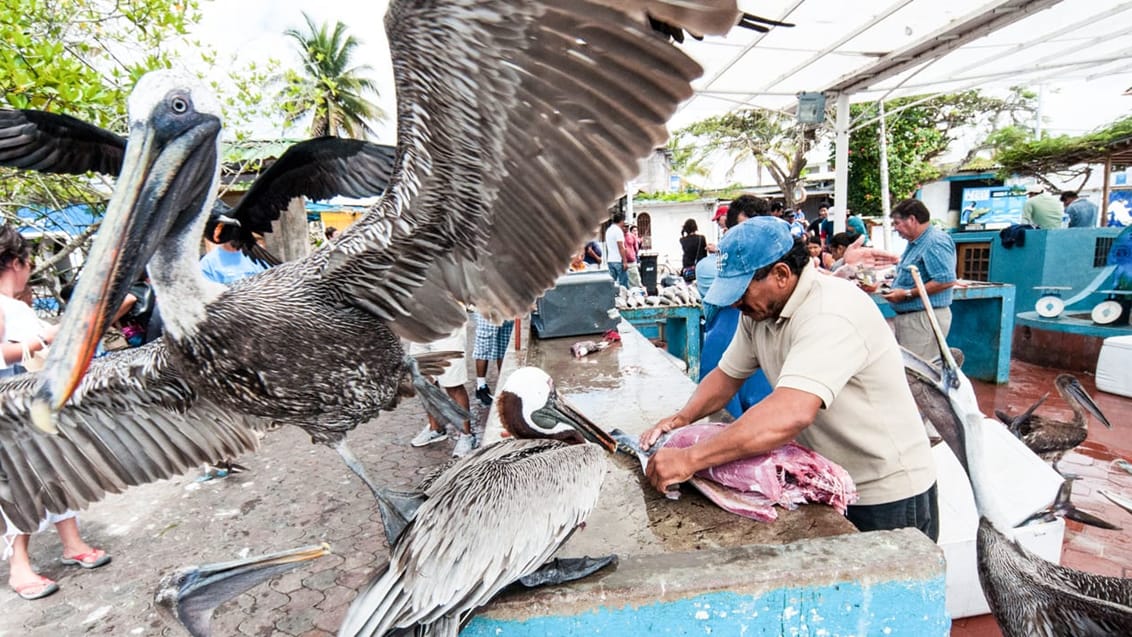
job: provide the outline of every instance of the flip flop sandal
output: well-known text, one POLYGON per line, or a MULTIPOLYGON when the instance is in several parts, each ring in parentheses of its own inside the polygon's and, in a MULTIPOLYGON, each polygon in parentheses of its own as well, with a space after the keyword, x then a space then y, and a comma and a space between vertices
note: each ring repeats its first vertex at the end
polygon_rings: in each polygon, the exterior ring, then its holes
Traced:
POLYGON ((111 561, 111 556, 100 549, 95 549, 91 551, 68 558, 69 557, 60 557, 61 563, 65 565, 74 565, 79 566, 85 569, 93 569, 105 565, 111 561))
POLYGON ((31 601, 43 598, 55 593, 59 590, 57 583, 44 577, 40 577, 38 582, 18 588, 12 586, 12 590, 18 594, 22 599, 31 601))

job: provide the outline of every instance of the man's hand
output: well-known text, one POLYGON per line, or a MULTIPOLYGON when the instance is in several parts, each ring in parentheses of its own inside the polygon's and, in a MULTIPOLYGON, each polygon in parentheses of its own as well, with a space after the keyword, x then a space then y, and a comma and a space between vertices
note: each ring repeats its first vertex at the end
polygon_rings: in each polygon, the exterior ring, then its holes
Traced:
POLYGON ((844 264, 876 269, 880 269, 899 263, 899 256, 880 249, 863 247, 864 236, 860 236, 852 245, 847 248, 844 257, 844 264))
POLYGON ((642 450, 649 450, 663 434, 687 425, 689 422, 678 413, 660 421, 650 429, 641 434, 639 440, 639 444, 642 450))
POLYGON ((897 303, 904 302, 914 299, 915 295, 913 291, 905 288, 894 288, 888 292, 881 295, 884 300, 890 303, 897 303))
POLYGON ((688 448, 661 448, 651 458, 646 470, 646 476, 652 485, 662 494, 666 492, 669 486, 677 485, 690 479, 695 472, 689 461, 688 448))

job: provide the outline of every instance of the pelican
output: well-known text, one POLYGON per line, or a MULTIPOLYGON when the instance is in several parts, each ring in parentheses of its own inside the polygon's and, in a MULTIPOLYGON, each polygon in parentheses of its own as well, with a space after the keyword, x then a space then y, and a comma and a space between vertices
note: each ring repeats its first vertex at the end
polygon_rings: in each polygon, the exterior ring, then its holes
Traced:
MULTIPOLYGON (((1003 524, 993 483, 988 482, 986 467, 997 460, 988 454, 974 428, 985 425, 972 386, 955 364, 933 313, 928 316, 939 344, 943 360, 941 390, 949 396, 956 414, 954 419, 941 419, 941 424, 955 423, 965 430, 945 436, 945 440, 961 440, 965 446, 965 468, 970 479, 980 519, 976 537, 977 565, 980 582, 992 613, 1006 637, 1078 635, 1132 635, 1132 580, 1091 574, 1051 563, 1031 553, 998 530, 1003 524)), ((916 270, 912 270, 922 299, 927 300, 927 294, 916 270)))
POLYGON ((505 587, 517 581, 529 586, 570 581, 590 574, 615 561, 615 556, 548 560, 582 523, 596 504, 607 467, 606 455, 617 447, 615 440, 558 397, 550 377, 539 368, 527 367, 512 372, 493 405, 511 438, 482 448, 461 459, 425 485, 413 518, 392 544, 390 562, 354 599, 339 631, 340 636, 377 636, 411 631, 420 636, 455 637, 464 621, 505 587))
POLYGON ((226 562, 197 566, 182 567, 164 576, 158 586, 154 599, 157 610, 171 624, 180 624, 193 637, 208 637, 211 633, 211 620, 216 607, 266 580, 293 569, 306 562, 330 554, 329 545, 322 544, 226 562))
POLYGON ((1088 393, 1073 375, 1062 373, 1055 378, 1055 388, 1073 411, 1073 420, 1068 422, 1041 415, 1035 415, 1034 411, 1046 400, 1047 394, 1034 403, 1030 408, 1015 418, 996 410, 996 416, 1033 451, 1044 459, 1052 462, 1053 469, 1058 470, 1058 463, 1066 453, 1084 442, 1088 434, 1087 414, 1091 415, 1107 428, 1112 428, 1110 423, 1088 393))
MULTIPOLYGON (((141 392, 158 373, 177 377, 192 395, 233 414, 300 426, 316 441, 332 446, 378 497, 384 515, 388 504, 345 445, 345 433, 395 404, 399 385, 406 376, 425 394, 426 409, 449 404, 402 353, 400 338, 428 342, 465 322, 464 301, 495 318, 519 315, 554 281, 638 168, 638 161, 666 139, 666 123, 703 69, 648 28, 644 14, 703 33, 725 33, 739 16, 734 1, 628 0, 457 1, 437 3, 392 1, 386 19, 398 96, 398 144, 389 184, 379 202, 333 242, 302 260, 285 263, 226 288, 203 279, 197 260, 197 244, 216 190, 220 105, 203 87, 167 71, 144 75, 129 98, 130 132, 121 171, 106 216, 44 369, 21 404, 31 404, 34 429, 19 419, 4 422, 0 435, 27 445, 3 445, 22 462, 17 479, 5 467, 2 480, 25 480, 29 489, 14 495, 0 484, 0 507, 31 526, 53 504, 73 508, 101 496, 86 484, 122 470, 75 453, 66 460, 84 465, 83 473, 50 461, 41 449, 62 447, 84 432, 100 437, 113 418, 146 420, 149 413, 103 414, 106 423, 81 418, 73 395, 92 400, 98 381, 83 381, 95 342, 144 264, 164 310, 165 333, 161 345, 138 354, 128 380, 102 392, 141 392)), ((153 450, 147 440, 112 449, 117 465, 129 465, 136 454, 149 453, 204 463, 220 455, 185 451, 182 443, 153 450)), ((447 422, 461 417, 451 411, 439 415, 447 422)))
MULTIPOLYGON (((319 137, 295 143, 259 174, 233 209, 217 198, 211 210, 211 218, 223 224, 218 236, 209 237, 215 244, 235 240, 246 255, 266 266, 278 265, 281 261, 258 245, 254 235, 271 232, 273 222, 293 198, 303 196, 318 200, 335 196, 364 197, 379 195, 386 188, 395 148, 360 140, 332 137, 319 137)), ((121 171, 127 143, 126 138, 68 115, 32 110, 0 109, 0 165, 45 173, 78 174, 94 172, 117 177, 121 171)))

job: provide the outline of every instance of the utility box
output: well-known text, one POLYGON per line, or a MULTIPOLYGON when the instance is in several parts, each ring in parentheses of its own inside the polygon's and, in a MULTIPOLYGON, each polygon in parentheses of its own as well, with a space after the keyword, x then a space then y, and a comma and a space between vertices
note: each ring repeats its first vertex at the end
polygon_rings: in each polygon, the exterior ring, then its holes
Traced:
POLYGON ((1132 397, 1132 335, 1108 337, 1104 339, 1099 355, 1096 367, 1096 385, 1099 390, 1127 397, 1132 397))
POLYGON ((638 256, 640 273, 642 286, 646 289, 647 294, 654 296, 658 293, 657 283, 658 275, 658 253, 654 251, 641 251, 638 256))
POLYGON ((531 316, 532 327, 539 338, 552 338, 603 333, 616 327, 619 319, 616 313, 612 316, 616 291, 616 284, 608 272, 604 271, 588 271, 564 274, 558 278, 554 287, 547 291, 536 303, 536 312, 531 316))

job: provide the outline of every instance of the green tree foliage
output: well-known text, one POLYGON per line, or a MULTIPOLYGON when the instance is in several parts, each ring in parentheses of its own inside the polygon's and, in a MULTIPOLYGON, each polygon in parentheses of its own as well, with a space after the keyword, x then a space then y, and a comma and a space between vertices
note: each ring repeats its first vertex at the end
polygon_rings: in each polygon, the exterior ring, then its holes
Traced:
MULTIPOLYGON (((988 137, 1006 123, 1016 124, 1032 115, 1034 108, 1034 94, 1016 87, 1004 98, 986 96, 974 91, 930 97, 914 96, 885 101, 890 193, 893 201, 909 197, 924 183, 963 168, 988 148, 988 137), (953 146, 961 133, 969 144, 967 152, 959 161, 947 166, 940 165, 937 160, 953 146)), ((878 121, 873 121, 852 131, 850 135, 848 204, 851 209, 865 215, 880 215, 882 210, 879 171, 880 159, 878 121)), ((861 122, 876 118, 878 113, 876 103, 850 105, 851 122, 861 122)))
POLYGON ((733 162, 733 166, 746 159, 753 159, 766 169, 784 194, 787 207, 794 207, 796 189, 801 183, 806 163, 805 156, 818 139, 817 130, 798 125, 793 117, 779 112, 760 109, 741 109, 723 115, 702 120, 677 131, 668 145, 674 156, 674 167, 688 174, 703 173, 702 166, 714 155, 720 152, 726 153, 733 162))
POLYGON ((1055 174, 1064 179, 1082 178, 1082 186, 1091 174, 1091 163, 1101 163, 1106 152, 1116 144, 1127 145, 1132 138, 1132 115, 1118 120, 1093 132, 1079 136, 1044 136, 1036 139, 1030 130, 1019 127, 1008 127, 996 132, 988 141, 994 148, 994 158, 999 167, 1001 176, 1020 175, 1035 176, 1052 188, 1055 174))
POLYGON ((367 98, 369 94, 377 96, 377 83, 366 75, 373 70, 367 65, 352 66, 352 59, 360 43, 354 36, 346 34, 346 25, 339 21, 331 28, 329 24, 316 25, 305 12, 306 30, 290 29, 284 33, 298 44, 302 59, 302 73, 291 70, 286 72, 282 106, 288 123, 293 123, 311 114, 310 136, 333 135, 361 138, 374 134, 368 122, 384 120, 385 115, 381 108, 367 98))

